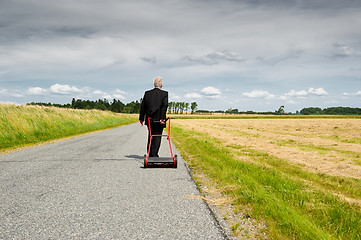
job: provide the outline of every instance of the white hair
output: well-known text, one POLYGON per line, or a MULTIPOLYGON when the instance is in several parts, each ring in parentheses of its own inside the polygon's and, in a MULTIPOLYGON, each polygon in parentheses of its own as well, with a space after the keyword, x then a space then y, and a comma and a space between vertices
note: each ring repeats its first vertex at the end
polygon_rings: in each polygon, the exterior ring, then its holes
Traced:
POLYGON ((163 85, 163 81, 161 77, 157 77, 155 78, 154 79, 154 87, 161 87, 163 85))

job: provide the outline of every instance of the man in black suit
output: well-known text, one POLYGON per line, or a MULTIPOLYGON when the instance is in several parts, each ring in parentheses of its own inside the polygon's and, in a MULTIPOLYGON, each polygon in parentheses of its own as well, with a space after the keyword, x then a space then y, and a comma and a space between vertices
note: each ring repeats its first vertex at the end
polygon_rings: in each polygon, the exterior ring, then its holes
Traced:
MULTIPOLYGON (((148 127, 148 135, 147 152, 148 152, 150 141, 149 127, 151 127, 151 131, 152 135, 162 135, 164 126, 165 126, 166 113, 168 105, 168 92, 161 90, 163 85, 163 81, 161 77, 154 78, 154 89, 146 91, 142 100, 139 118, 140 123, 143 127, 144 117, 145 119, 145 123, 148 127), (149 117, 157 123, 151 122, 151 126, 148 126, 148 119, 149 117)), ((160 136, 156 137, 152 137, 151 147, 149 157, 159 157, 158 154, 161 142, 161 137, 160 136)))

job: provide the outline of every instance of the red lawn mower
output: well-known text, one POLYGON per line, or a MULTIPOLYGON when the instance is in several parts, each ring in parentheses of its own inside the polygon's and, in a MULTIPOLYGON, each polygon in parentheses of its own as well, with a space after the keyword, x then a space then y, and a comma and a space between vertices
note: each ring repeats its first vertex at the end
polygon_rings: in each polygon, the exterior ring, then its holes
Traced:
POLYGON ((168 120, 168 134, 166 135, 152 135, 151 127, 151 123, 161 124, 161 122, 159 121, 152 121, 150 117, 148 119, 149 132, 150 138, 149 142, 150 141, 148 149, 148 153, 144 156, 144 168, 158 166, 170 166, 174 168, 177 168, 177 155, 173 155, 173 153, 170 138, 170 128, 171 130, 170 123, 170 118, 169 116, 167 120, 166 118, 166 123, 168 120), (154 137, 167 137, 169 144, 170 149, 171 157, 149 157, 151 146, 153 136, 154 137))

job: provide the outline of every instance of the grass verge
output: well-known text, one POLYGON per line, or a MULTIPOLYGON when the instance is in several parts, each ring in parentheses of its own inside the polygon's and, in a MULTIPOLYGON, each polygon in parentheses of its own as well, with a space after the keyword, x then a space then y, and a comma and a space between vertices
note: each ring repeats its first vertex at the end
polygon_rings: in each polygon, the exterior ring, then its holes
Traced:
POLYGON ((20 106, 9 104, 0 104, 0 151, 6 150, 56 139, 72 136, 98 130, 115 127, 136 122, 138 118, 135 116, 96 110, 83 110, 67 109, 52 107, 30 106, 20 106))
MULTIPOLYGON (((246 152, 243 148, 243 153, 231 147, 224 146, 222 142, 203 133, 188 130, 172 125, 174 143, 178 145, 180 150, 186 152, 185 157, 195 171, 203 171, 219 189, 226 189, 223 193, 232 198, 234 207, 240 211, 247 209, 249 215, 255 219, 264 219, 267 223, 268 227, 267 231, 269 236, 274 239, 361 239, 361 214, 360 207, 349 203, 336 196, 330 191, 319 189, 328 185, 319 179, 323 176, 312 176, 295 168, 291 170, 278 160, 256 152, 246 152), (251 161, 241 161, 237 157, 240 153, 251 161), (304 180, 315 181, 317 186, 308 183, 304 180)), ((332 185, 330 188, 337 188, 335 180, 328 178, 328 184, 332 185)), ((353 192, 345 189, 337 189, 352 195, 358 195, 357 191, 353 192)), ((359 182, 354 186, 350 179, 350 186, 359 188, 359 182)))

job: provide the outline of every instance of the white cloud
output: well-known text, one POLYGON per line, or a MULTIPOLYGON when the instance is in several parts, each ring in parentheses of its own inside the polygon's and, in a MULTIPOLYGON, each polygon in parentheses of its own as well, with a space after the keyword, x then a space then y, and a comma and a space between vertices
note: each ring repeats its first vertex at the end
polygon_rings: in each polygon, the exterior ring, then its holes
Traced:
POLYGON ((287 103, 288 104, 292 104, 292 105, 296 104, 296 102, 292 100, 288 100, 287 103))
POLYGON ((218 89, 214 87, 210 86, 204 88, 199 91, 199 90, 189 93, 188 92, 185 96, 185 98, 190 99, 199 99, 204 98, 213 99, 217 99, 221 97, 222 92, 218 89))
POLYGON ((202 95, 203 95, 208 98, 219 98, 221 95, 222 94, 220 90, 214 87, 209 86, 204 88, 200 91, 202 95))
POLYGON ((343 93, 343 95, 348 96, 360 96, 361 94, 361 90, 358 91, 354 93, 343 93))
POLYGON ((316 88, 318 89, 313 88, 309 88, 306 92, 306 90, 294 91, 296 90, 291 90, 287 93, 281 96, 280 97, 281 100, 285 100, 291 98, 306 98, 310 96, 310 95, 323 96, 328 95, 327 91, 326 91, 322 88, 316 88))
POLYGON ((311 94, 319 96, 324 96, 329 94, 322 88, 313 89, 315 88, 309 88, 308 92, 311 94))
POLYGON ((20 97, 18 98, 23 97, 25 96, 18 91, 10 92, 6 89, 0 89, 0 94, 5 96, 16 97, 20 97))
POLYGON ((33 95, 44 95, 47 91, 48 90, 38 87, 30 87, 27 92, 28 94, 33 95))
POLYGON ((119 99, 123 100, 127 98, 124 96, 128 94, 127 93, 119 89, 116 89, 110 93, 98 90, 95 90, 91 93, 96 96, 99 97, 112 100, 113 99, 119 99))
POLYGON ((105 99, 112 100, 113 98, 114 97, 109 94, 106 94, 102 97, 105 99))
POLYGON ((10 96, 17 97, 21 98, 25 96, 24 95, 19 93, 11 93, 10 96))
POLYGON ((99 90, 96 90, 92 92, 94 93, 92 94, 101 95, 107 94, 106 93, 99 90))
POLYGON ((169 97, 170 99, 170 101, 175 101, 180 100, 180 97, 177 95, 173 93, 170 93, 169 97))
POLYGON ((106 92, 100 91, 101 90, 96 90, 92 92, 92 96, 96 98, 109 99, 107 100, 112 99, 112 96, 106 92))
POLYGON ((272 94, 267 91, 261 90, 254 90, 250 92, 247 92, 243 93, 243 97, 244 96, 252 98, 263 98, 270 99, 275 98, 275 95, 272 94))
POLYGON ((119 89, 116 89, 112 95, 112 97, 116 99, 120 99, 124 100, 125 98, 124 94, 125 96, 127 93, 119 89))
POLYGON ((20 105, 21 105, 21 104, 10 101, 0 101, 0 103, 7 104, 20 105))
POLYGON ((50 87, 51 92, 55 93, 56 94, 65 95, 69 95, 77 93, 79 93, 83 92, 82 90, 76 87, 67 85, 66 85, 55 84, 50 87))
POLYGON ((221 93, 222 92, 218 89, 214 87, 206 87, 202 89, 201 92, 206 95, 220 95, 221 93))
POLYGON ((185 98, 190 99, 199 99, 203 97, 201 94, 195 93, 187 93, 185 96, 185 98))
MULTIPOLYGON (((123 91, 119 89, 116 89, 111 92, 107 92, 99 90, 92 90, 86 86, 81 88, 73 86, 68 85, 54 84, 48 89, 37 87, 30 87, 26 92, 26 94, 31 95, 44 95, 48 93, 50 94, 65 95, 73 95, 80 99, 99 98, 103 98, 112 100, 113 99, 119 99, 123 100, 126 99, 127 92, 123 91)), ((0 89, 0 93, 10 95, 6 89, 0 89)), ((13 93, 11 96, 22 97, 22 95, 13 93)))
POLYGON ((286 97, 301 97, 299 98, 306 97, 308 94, 308 92, 304 90, 298 91, 292 90, 290 91, 283 96, 286 97))

